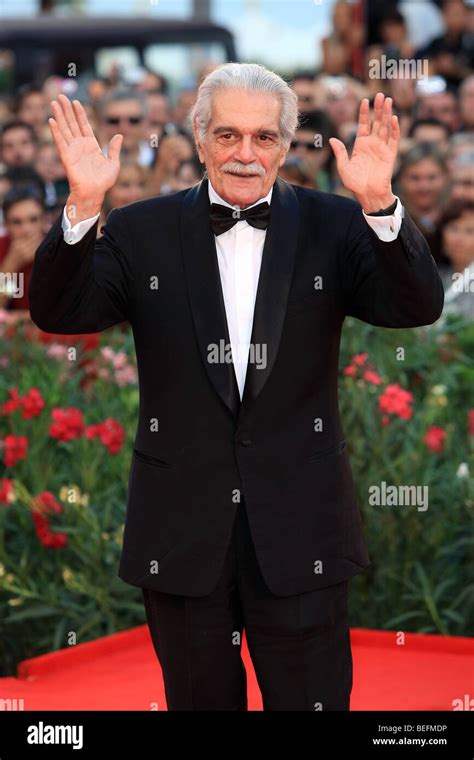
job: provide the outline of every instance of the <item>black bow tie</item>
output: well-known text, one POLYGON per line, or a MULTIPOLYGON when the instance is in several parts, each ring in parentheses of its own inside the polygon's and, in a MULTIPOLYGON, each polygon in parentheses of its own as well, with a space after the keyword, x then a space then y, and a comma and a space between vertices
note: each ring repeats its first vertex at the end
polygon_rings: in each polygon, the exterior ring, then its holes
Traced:
POLYGON ((270 206, 267 202, 263 202, 248 209, 231 208, 217 203, 211 203, 210 210, 210 220, 213 231, 216 236, 222 234, 232 228, 237 222, 245 220, 250 225, 259 229, 266 229, 270 218, 270 206))

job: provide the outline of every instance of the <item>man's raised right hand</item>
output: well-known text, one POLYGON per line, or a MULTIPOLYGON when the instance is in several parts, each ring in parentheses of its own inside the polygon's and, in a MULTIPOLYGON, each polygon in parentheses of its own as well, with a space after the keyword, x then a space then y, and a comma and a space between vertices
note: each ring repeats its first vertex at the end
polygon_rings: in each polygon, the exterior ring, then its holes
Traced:
POLYGON ((105 194, 115 183, 120 167, 119 157, 123 136, 119 134, 114 135, 110 142, 107 157, 104 156, 91 127, 84 109, 78 100, 70 101, 64 94, 60 94, 57 101, 53 99, 51 106, 54 117, 49 119, 50 129, 68 179, 70 193, 67 203, 67 214, 72 224, 99 214, 105 194))

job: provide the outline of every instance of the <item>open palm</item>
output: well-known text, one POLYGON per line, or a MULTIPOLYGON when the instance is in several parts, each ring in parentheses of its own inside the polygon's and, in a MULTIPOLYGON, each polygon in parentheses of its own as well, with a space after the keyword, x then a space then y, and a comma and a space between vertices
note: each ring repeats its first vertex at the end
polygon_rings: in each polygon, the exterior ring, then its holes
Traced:
POLYGON ((71 103, 65 95, 59 94, 58 101, 52 100, 51 105, 54 117, 49 119, 50 129, 66 173, 71 193, 83 198, 103 198, 108 189, 112 187, 116 180, 120 166, 119 157, 123 137, 119 134, 115 135, 110 142, 107 157, 104 156, 91 127, 84 109, 79 101, 75 100, 71 103))
POLYGON ((331 137, 329 141, 335 154, 338 172, 345 187, 361 199, 372 198, 385 198, 391 191, 391 181, 400 139, 400 131, 397 117, 392 114, 392 98, 387 98, 381 93, 377 93, 374 103, 374 121, 371 129, 370 119, 369 100, 363 99, 360 107, 357 133, 350 160, 343 142, 331 137))

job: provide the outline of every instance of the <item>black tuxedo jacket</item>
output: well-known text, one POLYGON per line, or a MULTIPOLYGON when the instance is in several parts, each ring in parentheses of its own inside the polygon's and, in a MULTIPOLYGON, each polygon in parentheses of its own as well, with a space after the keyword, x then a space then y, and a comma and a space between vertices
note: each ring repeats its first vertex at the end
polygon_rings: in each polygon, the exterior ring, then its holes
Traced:
POLYGON ((101 239, 96 241, 97 224, 75 246, 64 243, 60 217, 36 252, 29 293, 32 320, 45 331, 67 334, 97 332, 128 319, 133 331, 139 375, 140 409, 130 470, 124 539, 118 576, 127 583, 164 592, 197 596, 208 594, 217 583, 229 543, 238 500, 244 499, 260 568, 271 591, 279 597, 300 593, 346 580, 369 565, 347 450, 338 410, 338 361, 340 336, 345 314, 386 327, 410 327, 433 323, 443 310, 443 287, 426 241, 406 213, 396 242, 382 243, 369 228, 356 201, 302 188, 277 179, 274 186, 254 314, 252 345, 266 346, 266 365, 250 362, 241 404, 232 363, 209 361, 212 345, 230 345, 213 233, 209 221, 208 179, 204 179, 195 187, 166 196, 144 200, 110 212, 101 239))

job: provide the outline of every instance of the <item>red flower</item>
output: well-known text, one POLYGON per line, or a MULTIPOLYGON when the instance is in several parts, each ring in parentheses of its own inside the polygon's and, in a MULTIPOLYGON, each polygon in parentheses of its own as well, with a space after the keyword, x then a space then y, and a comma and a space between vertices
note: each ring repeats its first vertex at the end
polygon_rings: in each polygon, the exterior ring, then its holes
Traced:
POLYGON ((89 439, 93 438, 98 437, 100 429, 100 424, 94 424, 86 427, 85 432, 85 437, 89 439))
POLYGON ((413 394, 403 389, 397 384, 392 384, 387 386, 385 390, 379 397, 379 412, 383 414, 392 414, 403 419, 410 419, 413 414, 413 410, 410 405, 414 400, 413 394))
POLYGON ((35 525, 37 535, 41 540, 46 537, 49 532, 49 522, 45 516, 37 512, 32 512, 32 518, 35 525))
POLYGON ((37 537, 45 548, 64 548, 67 543, 67 535, 63 533, 56 533, 50 530, 48 521, 42 514, 33 513, 32 515, 36 530, 37 537))
POLYGON ((10 434, 5 437, 4 442, 4 462, 7 467, 13 467, 16 463, 18 461, 26 457, 28 444, 28 439, 24 436, 15 436, 10 434))
POLYGON ((84 422, 82 412, 79 410, 71 407, 64 409, 56 408, 52 410, 51 416, 56 421, 50 426, 49 435, 59 440, 66 441, 72 440, 81 436, 84 431, 84 422))
POLYGON ((9 393, 10 399, 2 404, 1 411, 3 416, 11 413, 21 406, 21 398, 18 394, 18 388, 13 388, 8 391, 9 393))
POLYGON ((423 439, 428 449, 433 452, 438 453, 443 451, 444 447, 444 440, 446 436, 446 431, 442 428, 438 426, 431 426, 426 433, 423 439))
POLYGON ((378 373, 367 363, 368 354, 366 353, 356 354, 352 359, 352 363, 347 366, 343 371, 344 375, 352 377, 361 377, 365 382, 377 385, 381 384, 382 380, 378 373), (361 374, 358 373, 360 369, 361 374))
POLYGON ((42 540, 43 545, 48 548, 58 549, 66 547, 67 542, 67 534, 61 533, 56 533, 50 531, 42 540))
POLYGON ((44 491, 33 500, 34 508, 32 512, 32 518, 35 525, 36 533, 42 545, 48 548, 64 548, 67 543, 67 535, 63 533, 56 533, 50 530, 47 515, 53 512, 62 512, 62 507, 55 499, 54 495, 48 491, 44 491))
POLYGON ((375 385, 380 385, 382 382, 382 380, 378 373, 373 370, 369 369, 366 369, 363 374, 363 378, 366 382, 371 383, 375 385))
POLYGON ((5 478, 0 479, 0 502, 7 505, 11 503, 14 499, 13 480, 5 478))
POLYGON ((37 388, 31 388, 25 396, 19 397, 17 388, 13 388, 9 390, 10 399, 2 404, 1 410, 3 415, 9 414, 21 407, 24 410, 22 415, 24 419, 29 419, 35 416, 38 416, 45 405, 45 403, 40 392, 37 388))
POLYGON ((474 409, 468 412, 468 429, 469 435, 474 435, 474 409))
POLYGON ((37 388, 31 388, 25 396, 21 400, 21 404, 23 408, 23 412, 22 417, 25 419, 29 419, 38 416, 45 405, 44 400, 40 392, 37 388))
POLYGON ((124 429, 120 423, 112 418, 108 418, 102 423, 88 426, 85 433, 86 437, 90 439, 95 437, 99 437, 101 441, 106 447, 110 454, 117 454, 121 449, 123 445, 125 437, 124 429))
POLYGON ((107 418, 103 424, 101 434, 101 440, 111 454, 117 454, 121 449, 123 445, 125 437, 124 429, 120 423, 112 418, 107 418))
POLYGON ((38 511, 42 514, 51 514, 53 511, 58 512, 62 512, 62 506, 55 499, 54 495, 49 491, 42 491, 34 500, 34 504, 38 511))

